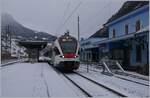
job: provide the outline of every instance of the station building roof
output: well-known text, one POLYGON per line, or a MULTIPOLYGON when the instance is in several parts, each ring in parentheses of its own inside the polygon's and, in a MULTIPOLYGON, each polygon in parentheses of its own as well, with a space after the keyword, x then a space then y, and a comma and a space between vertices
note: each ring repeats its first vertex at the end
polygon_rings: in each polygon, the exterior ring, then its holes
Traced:
POLYGON ((88 38, 104 38, 108 37, 108 31, 107 27, 104 27, 102 28, 95 33, 88 38))
POLYGON ((112 16, 110 19, 109 18, 106 24, 111 22, 129 13, 144 6, 144 5, 148 5, 149 3, 149 1, 129 1, 125 2, 118 12, 113 15, 112 16))

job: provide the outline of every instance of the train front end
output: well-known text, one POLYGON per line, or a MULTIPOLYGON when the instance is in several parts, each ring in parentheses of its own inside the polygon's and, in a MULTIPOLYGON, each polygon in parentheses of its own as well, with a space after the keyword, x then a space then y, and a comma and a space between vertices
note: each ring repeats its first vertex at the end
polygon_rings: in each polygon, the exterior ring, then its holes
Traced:
POLYGON ((67 35, 60 37, 58 41, 59 41, 60 49, 61 49, 62 55, 58 56, 60 57, 59 68, 63 70, 75 70, 79 68, 80 63, 78 51, 79 51, 79 45, 78 41, 74 38, 68 35, 67 35))

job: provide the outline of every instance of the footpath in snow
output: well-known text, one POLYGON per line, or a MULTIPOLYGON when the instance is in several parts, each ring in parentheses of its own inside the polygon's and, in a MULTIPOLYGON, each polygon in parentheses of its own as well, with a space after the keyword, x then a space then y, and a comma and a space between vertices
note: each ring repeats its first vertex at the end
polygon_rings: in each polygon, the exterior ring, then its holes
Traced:
POLYGON ((33 63, 35 64, 29 63, 16 63, 10 66, 6 66, 0 69, 1 70, 2 84, 1 86, 2 90, 2 94, 0 94, 4 97, 77 97, 77 95, 75 93, 59 75, 58 73, 53 70, 53 68, 46 63, 33 63))

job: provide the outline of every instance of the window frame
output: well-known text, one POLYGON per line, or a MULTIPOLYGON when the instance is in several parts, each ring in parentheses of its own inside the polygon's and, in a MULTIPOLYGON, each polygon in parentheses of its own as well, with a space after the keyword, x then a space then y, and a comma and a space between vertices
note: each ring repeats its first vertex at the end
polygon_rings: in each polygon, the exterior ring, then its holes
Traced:
POLYGON ((140 30, 141 28, 141 22, 139 18, 138 20, 136 20, 135 26, 135 30, 136 32, 140 30))
POLYGON ((124 31, 125 29, 125 33, 126 35, 129 34, 129 25, 127 24, 125 24, 124 31))
POLYGON ((114 28, 112 31, 112 37, 115 38, 116 36, 116 30, 114 28))
POLYGON ((142 49, 140 45, 136 45, 136 62, 141 63, 142 59, 142 49))

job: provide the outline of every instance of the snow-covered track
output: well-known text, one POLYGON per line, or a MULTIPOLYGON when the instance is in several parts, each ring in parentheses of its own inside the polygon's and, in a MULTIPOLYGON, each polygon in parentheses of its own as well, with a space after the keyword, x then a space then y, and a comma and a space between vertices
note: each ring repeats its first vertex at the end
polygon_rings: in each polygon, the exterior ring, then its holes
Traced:
POLYGON ((127 97, 127 96, 110 88, 109 88, 106 86, 96 82, 95 81, 81 75, 81 74, 74 72, 71 74, 64 74, 65 77, 78 87, 85 93, 89 96, 87 97, 93 97, 108 96, 112 96, 123 97, 127 97))
POLYGON ((126 95, 119 92, 113 89, 106 86, 95 81, 80 74, 76 72, 75 73, 88 80, 106 89, 107 89, 112 92, 120 96, 121 97, 128 97, 126 95))
MULTIPOLYGON (((140 85, 149 86, 147 82, 147 84, 143 82, 136 81, 131 79, 125 78, 125 77, 129 77, 134 78, 136 77, 132 77, 131 75, 126 75, 127 76, 123 77, 124 75, 119 74, 115 74, 114 72, 113 76, 120 79, 131 82, 135 83, 140 85)), ((94 72, 101 72, 96 69, 87 69, 94 72)), ((148 80, 139 78, 136 78, 137 79, 144 80, 142 81, 150 82, 148 80)), ((82 68, 84 68, 83 66, 82 68)), ((107 75, 106 73, 105 75, 107 75)), ((109 75, 109 74, 108 73, 108 75, 109 75)))
POLYGON ((75 82, 65 74, 63 73, 64 76, 76 86, 84 93, 88 96, 86 97, 94 97, 90 94, 85 90, 81 87, 75 82))
POLYGON ((149 81, 149 79, 138 75, 132 74, 134 73, 125 72, 124 74, 127 76, 138 79, 143 79, 141 80, 149 81))
POLYGON ((148 86, 150 85, 144 83, 135 81, 130 79, 125 78, 117 75, 117 77, 115 74, 115 77, 128 81, 136 83, 141 85, 148 86))

